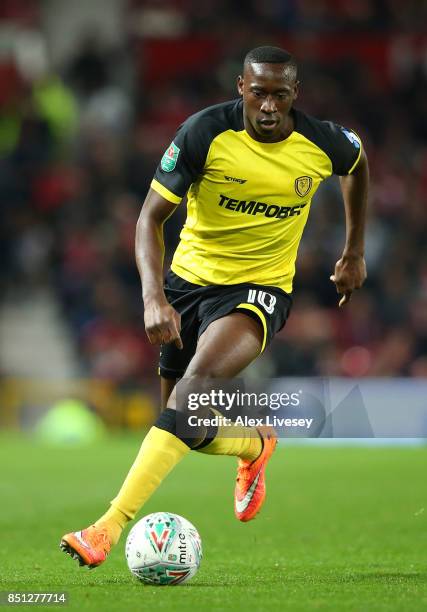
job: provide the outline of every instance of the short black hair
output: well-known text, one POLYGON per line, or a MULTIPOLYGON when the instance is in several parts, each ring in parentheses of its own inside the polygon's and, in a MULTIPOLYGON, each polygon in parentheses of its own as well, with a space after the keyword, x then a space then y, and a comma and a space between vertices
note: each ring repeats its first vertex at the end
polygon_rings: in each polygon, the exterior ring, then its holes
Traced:
POLYGON ((271 46, 262 46, 253 49, 247 53, 244 59, 244 65, 256 63, 271 63, 288 64, 294 74, 295 80, 297 76, 297 64, 292 54, 282 48, 271 46))

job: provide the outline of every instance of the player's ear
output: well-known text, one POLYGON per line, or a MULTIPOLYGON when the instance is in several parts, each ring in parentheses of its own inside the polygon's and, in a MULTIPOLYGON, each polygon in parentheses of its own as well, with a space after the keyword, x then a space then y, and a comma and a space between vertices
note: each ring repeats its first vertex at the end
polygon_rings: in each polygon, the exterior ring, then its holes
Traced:
POLYGON ((294 100, 298 98, 299 90, 300 81, 296 81, 294 87, 294 100))
POLYGON ((237 78, 237 88, 239 95, 243 95, 243 90, 244 80, 242 76, 240 74, 237 78))

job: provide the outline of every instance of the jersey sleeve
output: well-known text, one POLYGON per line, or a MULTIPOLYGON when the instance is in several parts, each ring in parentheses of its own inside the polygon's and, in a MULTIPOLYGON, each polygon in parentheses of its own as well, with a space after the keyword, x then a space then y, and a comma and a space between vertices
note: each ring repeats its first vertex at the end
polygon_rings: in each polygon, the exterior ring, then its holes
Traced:
POLYGON ((362 150, 362 142, 358 135, 352 130, 331 122, 324 122, 327 127, 328 135, 328 154, 331 160, 333 173, 341 176, 351 174, 359 162, 362 150))
POLYGON ((151 184, 152 188, 169 201, 176 204, 180 203, 190 186, 203 171, 210 145, 211 140, 206 132, 204 119, 202 113, 197 113, 186 120, 179 128, 173 140, 166 150, 157 168, 151 184))

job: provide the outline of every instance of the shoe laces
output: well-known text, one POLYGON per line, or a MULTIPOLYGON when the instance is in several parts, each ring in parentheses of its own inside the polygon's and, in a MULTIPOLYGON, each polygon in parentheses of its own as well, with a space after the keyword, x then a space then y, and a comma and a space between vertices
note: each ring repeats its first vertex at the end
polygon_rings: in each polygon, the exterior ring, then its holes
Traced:
POLYGON ((245 465, 239 464, 239 466, 236 479, 236 483, 245 482, 249 481, 251 477, 251 473, 249 469, 248 469, 250 464, 249 461, 247 466, 245 465))
POLYGON ((92 538, 93 544, 96 547, 100 545, 104 548, 105 552, 110 550, 110 542, 108 536, 107 530, 104 528, 99 528, 94 526, 92 538))

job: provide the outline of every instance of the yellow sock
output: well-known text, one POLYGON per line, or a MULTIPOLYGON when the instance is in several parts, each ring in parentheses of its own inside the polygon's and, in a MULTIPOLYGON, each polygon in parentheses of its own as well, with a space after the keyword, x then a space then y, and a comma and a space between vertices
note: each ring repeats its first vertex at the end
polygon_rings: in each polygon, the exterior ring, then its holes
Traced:
POLYGON ((132 519, 173 468, 190 450, 188 446, 173 434, 153 426, 148 433, 143 442, 139 452, 117 496, 112 500, 110 509, 94 524, 106 527, 112 544, 116 544, 125 525, 132 519))
MULTIPOLYGON (((227 426, 219 425, 216 437, 206 446, 196 450, 203 453, 217 455, 232 455, 248 461, 253 461, 261 454, 263 445, 261 437, 255 427, 247 427, 239 425, 227 426)), ((217 415, 221 415, 221 413, 211 408, 210 410, 217 415)))
POLYGON ((110 505, 110 507, 107 512, 99 519, 95 523, 96 526, 106 527, 110 541, 114 546, 119 540, 122 532, 124 528, 130 519, 123 513, 119 510, 110 505))

